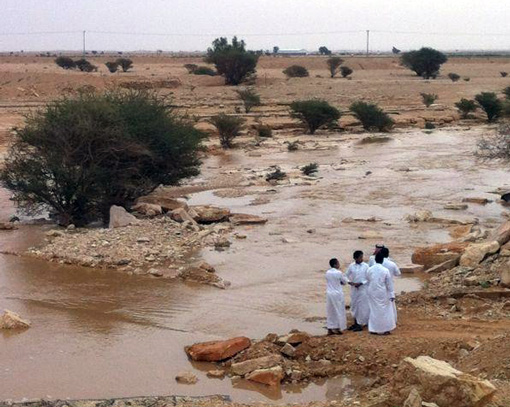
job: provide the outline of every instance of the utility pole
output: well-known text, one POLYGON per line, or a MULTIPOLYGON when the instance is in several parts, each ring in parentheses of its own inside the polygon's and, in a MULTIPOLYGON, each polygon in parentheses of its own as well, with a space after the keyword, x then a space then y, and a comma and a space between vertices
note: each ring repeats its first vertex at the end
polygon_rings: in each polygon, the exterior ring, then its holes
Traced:
POLYGON ((83 34, 83 57, 85 57, 86 53, 86 32, 84 29, 83 34))
POLYGON ((366 30, 367 38, 366 50, 366 54, 367 58, 369 56, 370 48, 370 30, 366 30))

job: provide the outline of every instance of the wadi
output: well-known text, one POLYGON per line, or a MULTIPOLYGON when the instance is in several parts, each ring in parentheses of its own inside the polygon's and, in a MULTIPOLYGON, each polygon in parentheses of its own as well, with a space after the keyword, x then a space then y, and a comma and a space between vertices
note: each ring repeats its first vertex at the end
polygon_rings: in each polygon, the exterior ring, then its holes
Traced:
MULTIPOLYGON (((6 310, 0 319, 0 406, 236 406, 247 405, 503 407, 510 403, 510 292, 509 131, 510 60, 507 56, 451 55, 434 70, 424 72, 400 55, 358 56, 253 54, 231 39, 213 44, 209 56, 152 53, 65 55, 18 53, 0 55, 0 141, 2 181, 0 219, 0 307, 6 310), (325 273, 333 257, 345 273, 355 250, 363 250, 366 262, 377 244, 384 244, 403 275, 394 279, 398 322, 391 335, 372 335, 366 330, 327 336, 325 273), (246 70, 232 75, 221 61, 233 49, 245 59, 246 70)), ((352 324, 349 285, 344 290, 348 323, 352 324)))

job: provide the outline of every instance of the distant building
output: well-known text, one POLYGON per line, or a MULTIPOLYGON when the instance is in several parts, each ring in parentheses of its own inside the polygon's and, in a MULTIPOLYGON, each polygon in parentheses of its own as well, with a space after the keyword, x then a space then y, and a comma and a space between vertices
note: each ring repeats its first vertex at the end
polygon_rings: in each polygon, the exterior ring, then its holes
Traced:
POLYGON ((309 53, 304 49, 279 49, 278 54, 290 56, 297 56, 306 55, 309 53))

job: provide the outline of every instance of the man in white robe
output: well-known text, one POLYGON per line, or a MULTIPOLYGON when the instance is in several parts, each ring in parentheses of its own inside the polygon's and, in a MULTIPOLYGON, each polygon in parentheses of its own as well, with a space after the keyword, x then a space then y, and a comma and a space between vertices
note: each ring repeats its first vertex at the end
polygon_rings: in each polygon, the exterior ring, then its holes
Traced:
MULTIPOLYGON (((389 254, 390 254, 389 250, 386 246, 381 249, 381 253, 383 254, 384 258, 382 265, 388 269, 392 278, 401 276, 401 272, 399 268, 396 263, 389 258, 389 254)), ((395 322, 397 322, 397 312, 396 303, 394 300, 393 305, 393 309, 395 317, 395 322)))
POLYGON ((351 297, 350 307, 352 316, 354 319, 354 324, 348 329, 356 332, 362 331, 364 326, 368 324, 370 310, 368 302, 367 289, 367 273, 369 266, 364 262, 363 251, 355 251, 353 255, 354 261, 349 267, 346 273, 346 276, 349 281, 351 297))
POLYGON ((326 272, 326 282, 327 286, 326 295, 326 300, 327 322, 328 335, 342 335, 341 331, 346 329, 347 326, 344 295, 342 285, 348 284, 348 280, 344 274, 340 270, 340 265, 338 260, 335 258, 329 262, 331 268, 326 272))
POLYGON ((383 334, 388 335, 396 326, 395 317, 392 305, 395 297, 392 278, 388 269, 382 265, 384 258, 382 253, 378 253, 375 258, 376 264, 368 269, 367 273, 368 287, 368 293, 370 312, 368 327, 370 333, 377 334, 383 334))
POLYGON ((371 267, 376 264, 375 259, 376 254, 382 250, 385 246, 384 244, 376 244, 375 247, 375 249, 372 256, 370 256, 368 265, 371 267))

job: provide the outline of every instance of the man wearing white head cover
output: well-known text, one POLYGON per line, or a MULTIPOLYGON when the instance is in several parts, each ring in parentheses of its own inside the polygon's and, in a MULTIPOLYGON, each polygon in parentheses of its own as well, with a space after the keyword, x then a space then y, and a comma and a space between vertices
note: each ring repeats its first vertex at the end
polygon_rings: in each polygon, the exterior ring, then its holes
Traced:
POLYGON ((363 260, 363 251, 355 251, 353 255, 354 261, 349 267, 346 273, 346 276, 349 280, 351 299, 350 305, 351 313, 354 319, 354 324, 348 329, 356 332, 362 331, 364 326, 368 324, 370 310, 368 302, 367 289, 367 271, 369 267, 363 260))
POLYGON ((383 334, 387 335, 396 327, 396 323, 392 305, 394 301, 395 297, 392 278, 388 269, 382 265, 384 258, 382 253, 378 253, 375 258, 376 264, 368 269, 367 273, 368 287, 368 293, 370 312, 368 327, 370 333, 377 334, 383 334))
POLYGON ((375 249, 372 256, 370 256, 368 265, 371 267, 376 264, 375 259, 376 254, 383 248, 386 246, 383 244, 376 244, 375 247, 375 249))
POLYGON ((328 335, 342 335, 341 331, 346 329, 347 326, 344 295, 342 285, 348 284, 348 280, 340 270, 340 265, 338 260, 335 258, 329 262, 331 268, 326 272, 326 282, 327 284, 326 299, 327 323, 328 335))
MULTIPOLYGON (((382 265, 388 269, 392 278, 401 276, 401 272, 396 263, 391 260, 390 261, 389 255, 390 253, 388 248, 387 247, 383 247, 380 252, 383 255, 384 259, 382 265)), ((397 321, 397 312, 396 303, 397 302, 393 301, 393 310, 395 318, 395 324, 397 321)))

